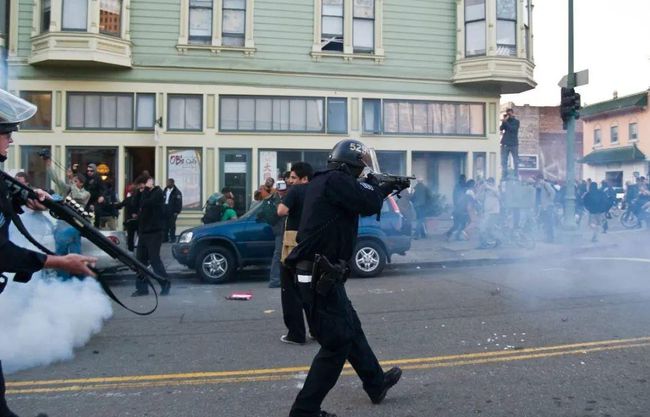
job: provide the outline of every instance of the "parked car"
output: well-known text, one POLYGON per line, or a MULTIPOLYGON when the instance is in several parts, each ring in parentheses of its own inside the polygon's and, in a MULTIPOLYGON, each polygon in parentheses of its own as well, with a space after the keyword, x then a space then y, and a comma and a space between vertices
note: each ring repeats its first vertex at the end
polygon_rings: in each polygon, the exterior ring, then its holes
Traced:
MULTIPOLYGON (((172 254, 178 262, 196 271, 204 282, 223 283, 233 278, 238 269, 251 265, 270 265, 274 249, 274 237, 270 226, 256 219, 261 206, 255 206, 237 220, 203 225, 185 231, 180 235, 177 243, 172 246, 172 254)), ((379 275, 394 254, 404 255, 411 245, 411 225, 402 215, 393 196, 384 201, 379 222, 376 216, 362 217, 359 222, 358 239, 350 265, 354 276, 371 277, 379 275)))
MULTIPOLYGON (((47 212, 43 212, 43 215, 33 218, 24 218, 25 225, 37 240, 47 248, 53 251, 55 250, 55 244, 53 232, 55 227, 56 221, 47 212)), ((121 262, 114 259, 100 249, 86 238, 81 238, 81 250, 82 254, 97 258, 96 268, 103 272, 115 271, 125 267, 121 262)), ((103 235, 126 251, 127 249, 125 232, 121 231, 102 231, 103 235)), ((19 232, 15 231, 17 238, 27 246, 30 246, 19 232)))

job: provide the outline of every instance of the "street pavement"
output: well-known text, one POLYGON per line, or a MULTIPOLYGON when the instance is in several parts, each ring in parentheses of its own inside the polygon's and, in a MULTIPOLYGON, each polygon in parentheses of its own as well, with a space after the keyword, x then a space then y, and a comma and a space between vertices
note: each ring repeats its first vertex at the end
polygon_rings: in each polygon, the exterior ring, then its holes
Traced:
MULTIPOLYGON (((551 257, 542 253, 525 261, 449 267, 395 268, 374 279, 351 279, 346 285, 372 347, 385 368, 398 365, 404 369, 403 379, 388 395, 383 405, 372 405, 361 388, 360 381, 348 367, 323 406, 342 417, 497 416, 648 416, 650 404, 648 397, 650 338, 650 284, 647 279, 650 262, 645 231, 615 231, 602 238, 608 244, 580 254, 566 250, 551 257)), ((45 411, 51 416, 267 417, 286 416, 317 349, 315 341, 303 346, 289 346, 278 341, 283 332, 279 290, 267 288, 265 271, 247 271, 235 282, 217 286, 203 284, 191 275, 176 276, 170 297, 162 298, 159 310, 150 317, 137 317, 114 305, 114 317, 70 360, 9 375, 8 401, 22 417, 45 411), (254 294, 251 301, 229 301, 224 298, 233 292, 244 290, 254 294)), ((133 280, 126 276, 116 280, 115 292, 135 307, 146 307, 153 299, 129 299, 133 280)))

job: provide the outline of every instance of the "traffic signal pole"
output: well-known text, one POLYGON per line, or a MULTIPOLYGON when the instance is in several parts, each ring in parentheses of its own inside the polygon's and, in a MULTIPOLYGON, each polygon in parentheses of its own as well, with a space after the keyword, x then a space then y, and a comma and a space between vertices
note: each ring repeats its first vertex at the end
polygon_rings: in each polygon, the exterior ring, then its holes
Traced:
MULTIPOLYGON (((573 112, 567 117, 566 158, 566 177, 564 219, 564 228, 572 230, 577 228, 575 217, 575 127, 576 123, 575 115, 573 112)), ((574 68, 574 41, 573 32, 574 28, 573 21, 573 0, 568 0, 569 9, 568 12, 568 65, 567 88, 574 88, 576 84, 574 68)))

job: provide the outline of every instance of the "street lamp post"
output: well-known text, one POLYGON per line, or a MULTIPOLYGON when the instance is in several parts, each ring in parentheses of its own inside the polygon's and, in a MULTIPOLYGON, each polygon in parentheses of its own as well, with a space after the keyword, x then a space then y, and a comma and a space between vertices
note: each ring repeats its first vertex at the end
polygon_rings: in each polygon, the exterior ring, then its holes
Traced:
MULTIPOLYGON (((576 229, 575 212, 575 129, 576 123, 575 118, 575 114, 571 113, 567 119, 566 124, 567 133, 566 142, 566 174, 564 222, 565 229, 576 229)), ((574 69, 574 40, 573 33, 574 29, 573 24, 573 0, 568 0, 568 61, 567 88, 574 88, 576 84, 574 69)))

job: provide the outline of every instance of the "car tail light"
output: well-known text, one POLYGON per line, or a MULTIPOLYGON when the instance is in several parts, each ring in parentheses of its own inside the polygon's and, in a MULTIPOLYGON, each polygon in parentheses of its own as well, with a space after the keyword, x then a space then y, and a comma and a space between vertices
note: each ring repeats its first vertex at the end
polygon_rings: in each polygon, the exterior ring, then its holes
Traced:
POLYGON ((111 242, 117 246, 119 246, 120 242, 119 238, 115 236, 111 235, 107 236, 107 237, 111 242))

